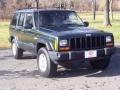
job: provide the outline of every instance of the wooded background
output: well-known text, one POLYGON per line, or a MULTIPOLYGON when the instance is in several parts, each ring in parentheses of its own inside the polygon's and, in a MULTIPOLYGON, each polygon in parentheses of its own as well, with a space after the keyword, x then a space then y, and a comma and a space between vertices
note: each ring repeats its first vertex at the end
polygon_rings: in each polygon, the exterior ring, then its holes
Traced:
MULTIPOLYGON (((56 7, 60 7, 60 4, 62 4, 61 8, 62 7, 63 7, 67 9, 73 9, 80 12, 89 12, 93 10, 94 1, 96 1, 96 10, 99 11, 103 11, 105 7, 105 0, 39 0, 39 6, 42 8, 49 8, 56 7)), ((32 7, 30 6, 35 7, 36 7, 36 3, 35 0, 0 0, 0 19, 9 19, 15 11, 15 10, 25 8, 32 7)), ((120 11, 120 0, 112 0, 112 10, 115 11, 120 11)))

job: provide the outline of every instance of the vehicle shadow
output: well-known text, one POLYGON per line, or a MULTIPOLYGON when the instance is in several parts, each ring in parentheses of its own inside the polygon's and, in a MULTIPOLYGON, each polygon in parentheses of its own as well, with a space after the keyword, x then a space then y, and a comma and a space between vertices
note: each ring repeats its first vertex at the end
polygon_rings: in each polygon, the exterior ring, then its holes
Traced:
POLYGON ((24 52, 22 59, 19 60, 29 60, 36 59, 36 56, 28 52, 24 52))
MULTIPOLYGON (((111 61, 111 62, 108 68, 104 70, 96 70, 92 69, 92 68, 89 63, 81 64, 79 69, 73 70, 65 69, 60 67, 59 69, 58 67, 58 72, 56 76, 55 75, 54 79, 60 78, 64 78, 77 77, 81 76, 88 77, 108 77, 119 76, 120 74, 120 49, 118 48, 116 53, 112 56, 111 61)), ((20 77, 29 78, 39 78, 40 76, 38 70, 29 71, 26 69, 24 70, 15 71, 9 70, 0 70, 0 79, 2 78, 6 79, 5 78, 7 79, 14 78, 22 78, 20 77)), ((31 57, 27 56, 26 55, 25 59, 31 59, 31 57)))
POLYGON ((116 53, 112 56, 110 65, 109 66, 109 67, 104 70, 97 70, 93 69, 89 63, 87 63, 82 66, 78 69, 74 70, 67 70, 59 71, 57 77, 58 78, 63 78, 74 77, 78 76, 93 77, 106 77, 119 76, 120 74, 120 48, 117 48, 117 49, 116 53))
MULTIPOLYGON (((0 55, 0 60, 9 60, 10 58, 14 58, 14 56, 13 56, 11 51, 9 51, 9 49, 5 51, 4 50, 4 54, 0 55), (10 54, 5 54, 5 53, 9 53, 10 54)), ((29 60, 36 59, 36 56, 28 52, 24 52, 22 59, 17 59, 20 60, 29 60)))
POLYGON ((27 54, 23 56, 21 60, 25 60, 26 59, 31 60, 32 59, 36 59, 36 56, 29 54, 27 54))
MULTIPOLYGON (((92 68, 89 63, 81 64, 80 68, 78 69, 73 70, 65 69, 61 67, 58 68, 58 72, 56 76, 55 75, 54 79, 63 78, 77 77, 81 76, 88 77, 108 77, 119 76, 120 74, 120 61, 119 57, 120 59, 120 54, 115 54, 112 56, 111 63, 107 69, 103 70, 96 70, 92 69, 92 68)), ((6 79, 21 78, 40 78, 41 76, 39 74, 38 70, 29 71, 26 69, 24 70, 15 71, 9 70, 1 70, 0 73, 0 79, 2 78, 6 79)))
POLYGON ((89 63, 87 63, 78 69, 74 70, 67 70, 59 71, 57 77, 58 78, 63 78, 74 77, 78 76, 93 77, 106 77, 119 76, 120 74, 120 55, 118 54, 116 54, 112 56, 111 62, 109 66, 109 67, 104 70, 99 70, 93 69, 89 63))
MULTIPOLYGON (((35 56, 31 54, 23 54, 25 55, 21 58, 23 59, 16 59, 18 60, 22 60, 20 61, 25 60, 31 60, 36 59, 36 56, 35 56)), ((14 56, 12 55, 7 55, 0 57, 0 60, 9 60, 9 58, 14 58, 14 56)))

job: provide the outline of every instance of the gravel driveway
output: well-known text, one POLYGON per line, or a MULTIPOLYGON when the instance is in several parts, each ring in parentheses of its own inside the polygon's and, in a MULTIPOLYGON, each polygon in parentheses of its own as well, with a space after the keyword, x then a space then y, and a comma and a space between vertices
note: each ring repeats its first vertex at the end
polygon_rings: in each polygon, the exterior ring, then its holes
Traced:
POLYGON ((40 77, 40 76, 37 70, 36 60, 34 56, 33 56, 28 53, 26 53, 23 60, 17 60, 13 59, 12 55, 11 50, 7 49, 8 50, 0 50, 0 90, 120 90, 120 54, 119 49, 117 49, 117 53, 112 57, 110 66, 105 70, 103 71, 99 70, 93 70, 89 64, 81 64, 81 68, 78 70, 72 70, 74 71, 67 70, 63 68, 59 67, 59 71, 57 76, 54 78, 46 78, 40 77))

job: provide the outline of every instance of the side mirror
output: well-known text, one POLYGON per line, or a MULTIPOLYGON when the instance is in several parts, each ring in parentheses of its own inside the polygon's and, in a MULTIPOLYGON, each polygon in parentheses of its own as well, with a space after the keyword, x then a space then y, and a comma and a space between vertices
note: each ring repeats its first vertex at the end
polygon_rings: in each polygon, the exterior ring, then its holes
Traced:
POLYGON ((89 22, 85 21, 83 22, 85 27, 88 27, 89 26, 89 22))

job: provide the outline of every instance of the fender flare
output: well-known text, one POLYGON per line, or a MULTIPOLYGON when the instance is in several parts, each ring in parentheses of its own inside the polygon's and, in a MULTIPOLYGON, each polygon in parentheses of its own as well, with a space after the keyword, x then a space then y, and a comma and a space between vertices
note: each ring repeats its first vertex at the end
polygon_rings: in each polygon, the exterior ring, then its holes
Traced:
POLYGON ((53 46, 52 46, 51 42, 46 41, 48 40, 42 39, 38 39, 37 44, 39 44, 40 43, 45 45, 47 50, 50 51, 54 50, 53 46))

